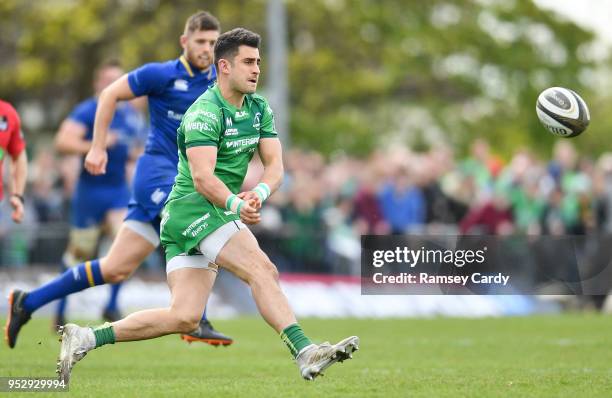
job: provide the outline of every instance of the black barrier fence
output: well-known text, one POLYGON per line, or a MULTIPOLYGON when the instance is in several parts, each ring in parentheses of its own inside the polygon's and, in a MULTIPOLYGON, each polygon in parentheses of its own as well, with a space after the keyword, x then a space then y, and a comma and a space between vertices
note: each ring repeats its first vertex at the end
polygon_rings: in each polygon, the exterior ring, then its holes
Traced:
POLYGON ((606 295, 612 285, 612 235, 552 236, 505 236, 412 235, 406 236, 393 235, 389 236, 363 236, 361 262, 362 294, 374 295, 389 294, 534 294, 557 295, 606 295))
POLYGON ((69 225, 62 222, 56 223, 48 223, 37 226, 28 225, 24 226, 20 225, 11 225, 10 228, 0 229, 0 266, 11 267, 23 267, 31 264, 42 265, 59 265, 65 248, 68 242, 69 225))
MULTIPOLYGON (((307 235, 301 231, 293 231, 286 229, 277 230, 273 232, 260 228, 254 228, 253 231, 257 237, 260 245, 282 272, 290 272, 352 274, 356 276, 359 272, 359 240, 355 237, 354 253, 347 256, 337 253, 329 243, 328 237, 323 230, 310 231, 307 235)), ((57 267, 61 265, 62 257, 67 246, 70 228, 70 224, 63 222, 34 225, 19 225, 11 224, 4 228, 0 224, 0 268, 5 267, 17 268, 31 265, 57 267)), ((165 266, 163 251, 160 247, 154 254, 147 259, 145 266, 163 271, 165 266)), ((107 247, 110 242, 105 242, 107 247)))

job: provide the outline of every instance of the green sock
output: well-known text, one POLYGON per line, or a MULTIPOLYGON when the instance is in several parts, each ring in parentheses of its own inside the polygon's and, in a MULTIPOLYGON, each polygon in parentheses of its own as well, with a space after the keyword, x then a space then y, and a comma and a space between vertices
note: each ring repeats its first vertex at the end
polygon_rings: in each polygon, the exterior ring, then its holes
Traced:
POLYGON ((305 335, 301 327, 297 323, 289 326, 284 329, 280 334, 281 338, 285 343, 289 349, 294 358, 297 357, 298 353, 305 347, 312 344, 311 340, 305 335))
POLYGON ((96 327, 92 329, 95 337, 96 343, 95 349, 106 344, 115 344, 115 334, 112 325, 107 322, 102 325, 96 327))

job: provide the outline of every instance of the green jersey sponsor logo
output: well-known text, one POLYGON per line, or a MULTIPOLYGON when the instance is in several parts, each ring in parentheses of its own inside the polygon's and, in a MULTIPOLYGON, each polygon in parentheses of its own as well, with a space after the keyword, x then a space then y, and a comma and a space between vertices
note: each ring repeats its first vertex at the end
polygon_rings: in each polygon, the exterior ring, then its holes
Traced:
POLYGON ((187 236, 189 235, 193 237, 194 237, 209 225, 207 223, 201 224, 210 217, 210 213, 206 213, 206 214, 192 222, 182 233, 183 236, 187 236))
POLYGON ((229 148, 236 148, 245 146, 249 146, 254 144, 258 144, 260 137, 250 137, 252 138, 247 138, 238 140, 228 141, 226 143, 226 147, 229 148))
POLYGON ((186 130, 209 131, 212 132, 215 130, 208 124, 209 123, 197 121, 195 122, 191 122, 186 124, 186 130))
POLYGON ((199 115, 202 115, 216 122, 220 121, 219 120, 218 116, 214 113, 207 110, 196 110, 188 114, 192 117, 195 117, 199 115))

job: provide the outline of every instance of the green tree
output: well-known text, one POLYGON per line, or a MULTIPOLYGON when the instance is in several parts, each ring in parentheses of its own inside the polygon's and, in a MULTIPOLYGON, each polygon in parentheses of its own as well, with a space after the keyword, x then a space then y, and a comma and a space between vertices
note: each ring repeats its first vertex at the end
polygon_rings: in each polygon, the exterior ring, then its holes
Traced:
MULTIPOLYGON (((537 120, 534 107, 538 93, 548 86, 566 86, 580 93, 591 106, 593 120, 588 132, 575 141, 581 148, 597 153, 609 148, 601 144, 612 125, 610 98, 597 93, 592 71, 601 70, 609 60, 598 61, 588 56, 594 35, 541 9, 527 0, 389 0, 317 0, 309 2, 286 0, 289 32, 292 142, 328 153, 340 150, 354 154, 365 154, 387 141, 436 145, 444 143, 463 149, 476 137, 486 137, 500 153, 523 145, 546 154, 556 138, 546 132, 537 120)), ((266 73, 266 0, 209 1, 204 4, 198 1, 143 0, 33 1, 3 0, 0 4, 0 91, 3 97, 17 102, 34 100, 42 104, 46 114, 46 130, 54 129, 73 104, 91 94, 91 75, 96 65, 106 58, 119 57, 128 70, 143 63, 174 58, 181 52, 178 41, 186 17, 204 6, 219 17, 225 30, 242 25, 263 35, 263 87, 270 77, 266 73)))

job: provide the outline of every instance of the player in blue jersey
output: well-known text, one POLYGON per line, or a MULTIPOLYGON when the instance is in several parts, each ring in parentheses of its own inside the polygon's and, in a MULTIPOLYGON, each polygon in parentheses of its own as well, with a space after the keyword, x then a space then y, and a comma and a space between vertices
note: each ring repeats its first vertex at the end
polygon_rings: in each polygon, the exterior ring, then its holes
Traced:
MULTIPOLYGON (((111 162, 106 174, 95 176, 82 169, 72 198, 71 209, 71 228, 68 245, 63 257, 63 268, 70 267, 94 257, 102 231, 109 238, 114 238, 126 214, 130 194, 126 174, 126 165, 134 153, 135 145, 144 126, 142 118, 137 110, 128 102, 123 102, 118 105, 110 126, 112 133, 108 135, 106 145, 111 162)), ((62 123, 55 139, 56 149, 63 154, 85 156, 91 147, 95 115, 99 96, 102 90, 122 76, 124 72, 118 61, 112 60, 101 65, 94 73, 94 96, 78 104, 72 112, 62 123)), ((103 312, 103 318, 109 320, 121 319, 117 304, 117 297, 121 284, 111 285, 111 296, 103 312)), ((60 301, 55 316, 54 325, 65 325, 64 314, 67 300, 64 296, 60 301)))
MULTIPOLYGON (((13 289, 9 296, 9 314, 5 334, 9 347, 14 347, 19 330, 29 320, 32 313, 46 303, 92 286, 108 283, 118 283, 129 277, 146 258, 160 244, 159 235, 160 213, 166 198, 170 192, 177 172, 178 156, 176 132, 184 112, 217 79, 213 65, 213 48, 220 31, 219 21, 209 13, 201 11, 189 17, 180 41, 184 53, 178 59, 162 63, 147 64, 121 77, 101 93, 95 120, 92 146, 85 160, 85 168, 94 175, 107 173, 108 156, 105 148, 109 127, 119 101, 147 95, 148 99, 151 127, 144 154, 139 158, 134 175, 132 199, 129 204, 128 213, 106 257, 79 264, 45 285, 29 293, 13 289)), ((200 341, 215 345, 230 345, 234 340, 214 330, 204 314, 198 328, 189 334, 181 335, 185 341, 200 341)))

